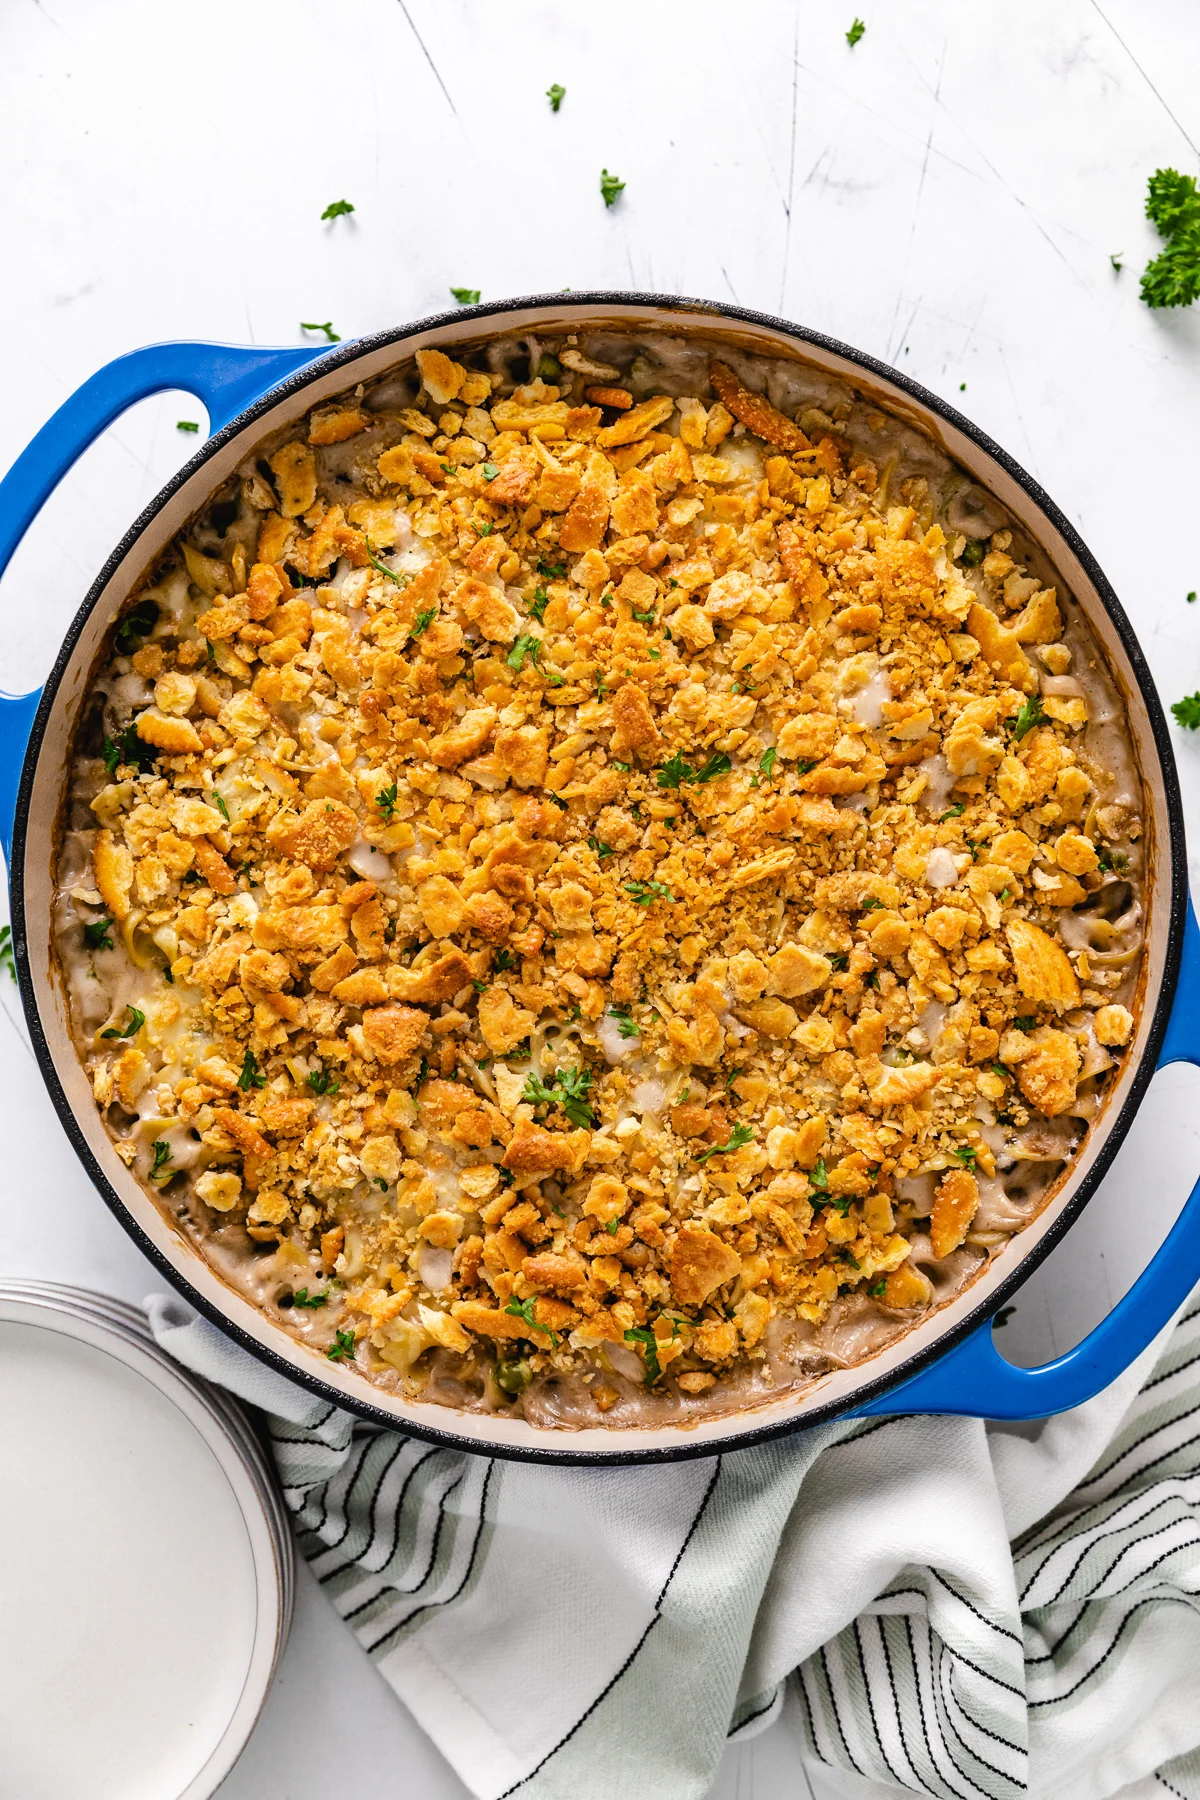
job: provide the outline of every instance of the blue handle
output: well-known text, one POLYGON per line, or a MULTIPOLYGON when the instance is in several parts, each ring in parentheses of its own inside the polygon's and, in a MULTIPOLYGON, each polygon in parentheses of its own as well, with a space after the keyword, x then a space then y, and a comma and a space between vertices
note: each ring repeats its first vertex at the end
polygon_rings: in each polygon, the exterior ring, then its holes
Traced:
MULTIPOLYGON (((262 349, 179 341, 146 347, 113 360, 82 384, 40 430, 0 482, 0 576, 5 571, 22 537, 57 483, 87 447, 130 406, 156 392, 178 388, 200 399, 208 412, 211 431, 216 432, 268 390, 327 350, 308 346, 285 349, 262 349)), ((40 692, 18 696, 0 693, 0 844, 6 861, 10 858, 17 788, 40 692)))
MULTIPOLYGON (((1113 1382, 1167 1324, 1200 1281, 1200 1184, 1198 1180, 1162 1246, 1130 1290, 1080 1344, 1051 1363, 1032 1369, 1019 1368, 1004 1360, 995 1346, 991 1319, 925 1371, 857 1410, 853 1416, 922 1413, 958 1414, 1012 1420, 1047 1417, 1082 1404, 1113 1382)), ((1200 930, 1190 903, 1187 912, 1180 976, 1158 1068, 1183 1060, 1200 1066, 1200 930)))

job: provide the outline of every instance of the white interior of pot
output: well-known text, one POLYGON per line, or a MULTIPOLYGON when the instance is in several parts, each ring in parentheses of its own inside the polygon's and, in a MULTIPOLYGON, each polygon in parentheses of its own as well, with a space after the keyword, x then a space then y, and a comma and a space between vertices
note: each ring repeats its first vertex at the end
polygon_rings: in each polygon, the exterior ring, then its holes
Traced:
POLYGON ((120 563, 80 633, 37 758, 22 886, 33 976, 41 1021, 68 1104, 100 1169, 129 1214, 161 1254, 210 1305, 276 1358, 353 1402, 366 1403, 396 1420, 460 1438, 466 1445, 548 1450, 575 1457, 723 1444, 739 1435, 803 1418, 816 1407, 849 1406, 865 1385, 892 1374, 976 1312, 1053 1229, 1102 1147, 1108 1128, 1123 1105, 1140 1062, 1161 991, 1169 926, 1171 871, 1164 784, 1147 710, 1117 631, 1077 556, 1023 488, 974 441, 891 383, 848 358, 773 330, 711 312, 625 303, 572 301, 502 312, 490 323, 474 316, 416 332, 315 377, 301 392, 280 402, 219 450, 172 496, 120 563), (600 1429, 548 1434, 519 1419, 465 1413, 399 1398, 298 1343, 225 1285, 137 1183, 113 1150, 69 1034, 64 996, 53 969, 48 927, 52 898, 51 841, 77 712, 105 632, 140 575, 241 462, 250 445, 354 383, 372 381, 419 349, 532 331, 581 330, 600 324, 733 339, 743 349, 774 357, 789 356, 846 381, 927 432, 1037 541, 1066 589, 1080 605, 1115 677, 1126 708, 1147 796, 1147 923, 1144 992, 1137 1033, 1072 1169, 1036 1219, 1006 1243, 963 1292, 861 1366, 821 1376, 809 1388, 759 1408, 692 1426, 618 1432, 600 1429))

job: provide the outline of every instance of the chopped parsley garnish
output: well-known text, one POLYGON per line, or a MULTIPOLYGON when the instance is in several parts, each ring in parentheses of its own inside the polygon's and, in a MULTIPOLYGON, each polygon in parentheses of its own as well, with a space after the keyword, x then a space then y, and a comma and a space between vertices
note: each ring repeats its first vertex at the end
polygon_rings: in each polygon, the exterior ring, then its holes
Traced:
POLYGON ((300 330, 323 333, 328 343, 335 343, 341 341, 340 335, 333 331, 331 321, 317 323, 313 322, 300 322, 300 330))
POLYGON ((637 880, 623 884, 624 890, 637 906, 650 906, 657 897, 674 903, 675 897, 665 885, 653 881, 646 883, 637 880))
POLYGON ((860 910, 865 912, 882 908, 882 902, 874 896, 869 895, 864 897, 860 903, 860 910))
POLYGON ((390 785, 382 789, 376 796, 375 805, 382 815, 386 823, 391 824, 394 810, 398 802, 398 789, 397 784, 394 780, 390 785))
POLYGON ((1164 250, 1148 264, 1141 277, 1141 298, 1151 309, 1189 305, 1200 296, 1200 195, 1195 178, 1170 169, 1159 169, 1149 179, 1145 213, 1166 241, 1164 250))
POLYGON ((436 616, 438 608, 434 606, 420 612, 416 615, 410 628, 409 637, 410 641, 419 638, 433 621, 436 616))
POLYGON ((134 649, 136 641, 149 635, 159 618, 159 609, 155 601, 146 599, 141 602, 127 613, 118 626, 115 635, 115 647, 119 654, 130 655, 134 649))
POLYGON ((472 985, 475 991, 482 994, 487 991, 488 984, 479 978, 472 978, 472 985))
POLYGON ((1014 1018, 1013 1023, 1014 1028, 1024 1033, 1028 1033, 1036 1028, 1036 1015, 1023 1015, 1014 1018))
POLYGON ((325 1305, 329 1297, 327 1292, 310 1294, 306 1287, 295 1291, 292 1296, 292 1304, 303 1309, 315 1309, 325 1305))
POLYGON ((557 794, 547 789, 545 792, 545 799, 559 809, 565 812, 570 812, 569 802, 557 794))
POLYGON ((1200 691, 1172 704, 1171 710, 1178 723, 1183 727, 1190 730, 1200 729, 1200 691))
POLYGON ((310 1071, 306 1077, 306 1083, 315 1095, 335 1095, 340 1087, 340 1080, 329 1071, 325 1069, 310 1071))
POLYGON ((263 1088, 266 1084, 266 1076, 260 1072, 253 1051, 247 1049, 244 1055, 243 1067, 238 1078, 238 1088, 243 1091, 263 1088))
POLYGON ((534 1073, 528 1076, 521 1098, 523 1102, 537 1106, 559 1104, 571 1123, 579 1127, 595 1128, 595 1117, 586 1098, 594 1079, 591 1069, 583 1066, 556 1070, 549 1085, 544 1084, 534 1073))
POLYGON ((219 792, 214 790, 212 794, 212 798, 217 808, 225 819, 227 823, 230 822, 230 815, 225 801, 219 792))
POLYGON ((631 1039, 640 1036, 639 1028, 633 1020, 627 1006, 613 1005, 609 1010, 608 1016, 614 1018, 617 1022, 619 1035, 624 1039, 631 1039))
POLYGON ((552 1346, 557 1347, 558 1339, 554 1332, 547 1326, 540 1323, 533 1316, 534 1301, 532 1297, 519 1301, 514 1296, 505 1307, 506 1314, 520 1318, 534 1331, 544 1333, 550 1340, 552 1346))
POLYGON ((1003 1065, 997 1062, 993 1062, 990 1066, 993 1073, 1004 1080, 1010 1079, 1010 1071, 1003 1065))
POLYGON ((845 34, 848 45, 852 48, 856 46, 865 33, 866 28, 865 24, 861 19, 856 17, 845 34))
POLYGON ((355 1349, 355 1335, 353 1329, 346 1329, 336 1331, 334 1344, 326 1352, 328 1359, 336 1361, 353 1358, 355 1349))
POLYGON ((543 619, 545 610, 549 600, 549 595, 544 587, 538 586, 532 598, 526 602, 529 613, 540 623, 543 619))
POLYGON ((145 1023, 145 1014, 132 1004, 127 1004, 126 1010, 130 1016, 128 1022, 121 1027, 112 1026, 102 1031, 100 1035, 104 1039, 123 1039, 135 1036, 145 1023))
POLYGON ((106 735, 104 736, 101 755, 107 772, 110 777, 115 776, 117 768, 122 759, 122 754, 119 742, 116 742, 106 735))
POLYGON ((974 1170, 976 1164, 977 1152, 976 1147, 963 1145, 953 1147, 952 1154, 969 1170, 974 1170))
POLYGON ((493 967, 498 971, 505 971, 515 966, 515 958, 512 952, 501 948, 496 954, 493 967))
POLYGON ((365 537, 365 543, 368 560, 373 568, 397 586, 403 587, 408 585, 409 577, 397 573, 391 569, 376 556, 372 549, 369 537, 365 537))
POLYGON ((641 622, 653 622, 655 617, 655 613, 653 608, 643 612, 633 608, 631 609, 633 618, 641 622))
POLYGON ((354 205, 343 199, 329 204, 320 215, 322 222, 351 214, 355 211, 354 205))
POLYGON ((725 1155, 736 1151, 753 1140, 755 1131, 750 1126, 739 1124, 734 1127, 728 1142, 723 1145, 713 1145, 696 1155, 696 1160, 701 1162, 716 1154, 725 1155))
POLYGON ((499 471, 499 467, 489 461, 482 464, 481 471, 484 477, 489 483, 497 478, 499 471))
POLYGON ((828 1190, 828 1178, 824 1157, 819 1157, 814 1167, 809 1173, 809 1181, 813 1187, 823 1191, 828 1190))
POLYGON ((777 750, 775 746, 770 746, 764 752, 759 762, 759 771, 769 779, 772 774, 777 757, 777 750))
POLYGON ((515 672, 520 673, 524 666, 526 655, 530 657, 536 669, 542 649, 542 640, 534 634, 521 634, 517 638, 506 659, 507 666, 515 672))
POLYGON ((600 189, 606 208, 611 208, 624 188, 625 183, 609 173, 607 169, 603 169, 600 181, 600 189))
POLYGON ((657 773, 657 783, 663 789, 678 789, 683 783, 696 784, 705 783, 730 772, 732 765, 729 756, 723 753, 714 753, 700 771, 695 771, 684 760, 681 752, 677 752, 657 773))
POLYGON ((176 424, 176 429, 186 433, 198 433, 200 428, 198 422, 186 420, 179 420, 176 424))
POLYGON ((1014 742, 1019 743, 1029 731, 1044 723, 1046 717, 1042 708, 1040 696, 1034 695, 1023 702, 1012 724, 1014 742))
POLYGON ((866 1290, 869 1296, 873 1298, 879 1298, 884 1294, 886 1287, 886 1277, 882 1277, 877 1280, 868 1284, 866 1290))
POLYGON ((464 287, 451 287, 449 291, 454 299, 461 305, 474 305, 479 303, 481 298, 481 290, 464 287))
POLYGON ((561 577, 566 574, 567 566, 565 562, 551 564, 539 559, 537 566, 537 573, 553 578, 561 577))
POLYGON ((110 929, 113 923, 111 917, 85 923, 83 930, 84 940, 87 947, 94 950, 112 950, 114 946, 110 934, 110 929))
POLYGON ((965 803, 959 802, 950 808, 940 816, 940 822, 963 815, 965 811, 965 803))
POLYGON ((797 763, 797 772, 802 775, 811 771, 817 767, 817 759, 800 759, 797 763))
POLYGON ((560 109, 562 101, 565 97, 566 90, 561 84, 553 83, 546 91, 546 96, 550 103, 551 109, 556 115, 560 109))
POLYGON ((635 1327, 625 1330, 623 1335, 626 1342, 638 1344, 642 1348, 650 1386, 660 1378, 661 1368, 658 1357, 658 1343, 652 1330, 648 1327, 635 1327))
POLYGON ((831 955, 829 960, 833 969, 839 972, 844 972, 848 970, 849 955, 845 952, 836 952, 831 955))
POLYGON ((172 1159, 172 1153, 169 1143, 164 1140, 157 1140, 152 1144, 153 1156, 153 1161, 149 1174, 152 1180, 156 1179, 172 1159))
POLYGON ((593 834, 588 836, 586 842, 601 861, 616 854, 611 847, 601 842, 598 837, 593 834))
POLYGON ((730 1072, 725 1085, 727 1091, 731 1090, 735 1082, 744 1072, 741 1068, 735 1068, 730 1072))
POLYGON ((630 772, 632 766, 627 762, 613 760, 612 767, 622 772, 630 772))

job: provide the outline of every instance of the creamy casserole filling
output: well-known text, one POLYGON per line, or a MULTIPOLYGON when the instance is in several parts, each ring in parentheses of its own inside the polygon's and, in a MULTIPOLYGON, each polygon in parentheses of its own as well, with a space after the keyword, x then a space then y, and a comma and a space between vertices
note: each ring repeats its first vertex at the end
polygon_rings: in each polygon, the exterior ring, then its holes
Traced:
POLYGON ((1084 621, 998 507, 922 435, 828 376, 692 338, 596 333, 490 342, 456 360, 432 350, 261 444, 133 596, 98 667, 77 741, 59 850, 56 937, 78 1046, 118 1154, 221 1273, 322 1357, 350 1361, 381 1386, 460 1407, 514 1410, 540 1426, 661 1424, 744 1407, 872 1354, 958 1290, 1037 1212, 1078 1146, 1131 1031, 1142 940, 1141 788, 1120 702, 1084 621))

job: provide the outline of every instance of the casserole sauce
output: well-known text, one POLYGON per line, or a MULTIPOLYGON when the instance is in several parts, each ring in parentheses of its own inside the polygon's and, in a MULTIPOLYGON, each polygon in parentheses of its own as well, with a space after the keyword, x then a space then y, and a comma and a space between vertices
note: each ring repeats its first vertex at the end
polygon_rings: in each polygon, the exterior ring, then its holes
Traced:
POLYGON ((517 1410, 537 1426, 664 1424, 746 1407, 872 1354, 957 1291, 1039 1210, 1078 1146, 1132 1030, 1143 922, 1140 782, 1120 700, 1081 616, 997 506, 918 431, 803 363, 762 360, 698 338, 597 333, 489 341, 456 361, 430 350, 260 444, 132 598, 96 673, 70 776, 54 924, 78 1049, 120 1156, 225 1278, 321 1355, 350 1360, 379 1385, 457 1407, 517 1410))

